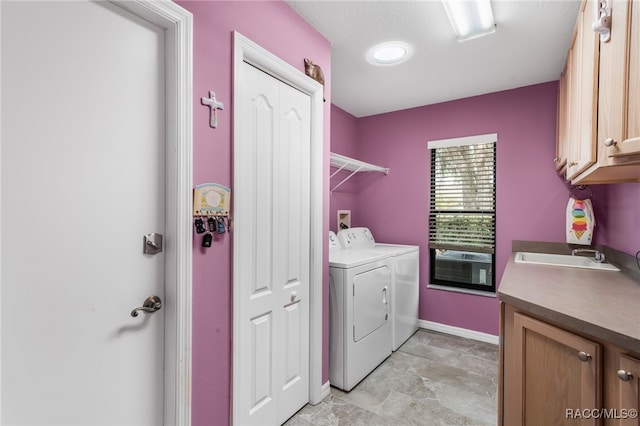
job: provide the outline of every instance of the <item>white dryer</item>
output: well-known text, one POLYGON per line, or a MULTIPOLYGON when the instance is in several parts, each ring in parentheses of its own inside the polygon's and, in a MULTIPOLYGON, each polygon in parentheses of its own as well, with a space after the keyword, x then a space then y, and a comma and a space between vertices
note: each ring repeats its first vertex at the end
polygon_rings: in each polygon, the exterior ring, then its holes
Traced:
POLYGON ((331 385, 349 391, 372 371, 392 353, 389 344, 391 337, 391 330, 389 306, 392 269, 389 257, 384 254, 342 249, 339 245, 335 235, 331 232, 329 237, 330 291, 330 355, 329 372, 331 385))
POLYGON ((377 243, 369 229, 365 227, 355 227, 339 231, 337 235, 341 246, 347 250, 379 254, 385 254, 390 258, 393 271, 391 289, 391 342, 392 350, 396 351, 418 328, 419 292, 419 245, 405 245, 377 243))

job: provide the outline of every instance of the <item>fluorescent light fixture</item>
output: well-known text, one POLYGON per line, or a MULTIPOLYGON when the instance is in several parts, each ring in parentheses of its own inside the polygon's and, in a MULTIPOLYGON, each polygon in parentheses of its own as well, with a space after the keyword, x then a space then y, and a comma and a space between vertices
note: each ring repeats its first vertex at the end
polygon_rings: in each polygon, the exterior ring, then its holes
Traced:
POLYGON ((444 7, 457 38, 460 42, 490 34, 495 32, 496 27, 491 8, 490 0, 442 0, 444 7))
POLYGON ((400 41, 389 41, 374 46, 369 49, 366 56, 368 61, 369 62, 375 65, 384 66, 396 65, 405 61, 411 57, 413 53, 413 48, 410 44, 400 41))

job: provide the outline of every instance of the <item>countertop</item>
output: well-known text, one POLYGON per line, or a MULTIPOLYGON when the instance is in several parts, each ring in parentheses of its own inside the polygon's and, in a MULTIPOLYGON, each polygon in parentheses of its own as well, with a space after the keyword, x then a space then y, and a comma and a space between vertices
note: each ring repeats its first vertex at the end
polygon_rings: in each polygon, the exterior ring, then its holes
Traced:
POLYGON ((498 293, 500 300, 523 311, 561 326, 614 344, 624 349, 640 354, 640 282, 631 273, 592 270, 576 268, 516 263, 514 250, 507 265, 500 284, 498 293))

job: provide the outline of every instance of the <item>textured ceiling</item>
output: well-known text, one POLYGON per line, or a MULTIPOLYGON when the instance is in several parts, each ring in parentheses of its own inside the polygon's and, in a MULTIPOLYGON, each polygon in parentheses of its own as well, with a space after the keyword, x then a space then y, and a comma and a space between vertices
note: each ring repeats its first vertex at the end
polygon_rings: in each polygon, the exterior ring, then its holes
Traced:
POLYGON ((387 0, 360 1, 287 0, 290 7, 330 41, 332 48, 331 81, 332 103, 357 117, 367 116, 541 83, 558 79, 569 47, 580 0, 491 0, 497 28, 494 34, 460 43, 456 40, 440 0, 404 1, 387 0), (390 67, 377 67, 366 62, 365 54, 371 46, 389 40, 405 41, 415 46, 413 57, 404 63, 390 67))

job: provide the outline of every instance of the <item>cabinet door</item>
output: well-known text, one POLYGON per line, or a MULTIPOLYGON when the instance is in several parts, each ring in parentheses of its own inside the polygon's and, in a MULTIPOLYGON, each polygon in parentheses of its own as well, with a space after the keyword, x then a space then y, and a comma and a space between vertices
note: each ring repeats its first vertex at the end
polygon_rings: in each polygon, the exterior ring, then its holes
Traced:
MULTIPOLYGON (((600 93, 598 127, 599 152, 610 165, 622 164, 639 160, 640 150, 640 0, 609 0, 611 7, 611 20, 612 24, 610 41, 601 44, 600 79, 600 93)), ((635 177, 640 177, 640 173, 635 177)))
POLYGON ((570 56, 569 54, 565 67, 560 75, 558 94, 558 110, 556 150, 555 166, 559 175, 563 175, 566 171, 568 140, 568 126, 569 122, 568 117, 569 76, 570 64, 570 56))
POLYGON ((572 63, 569 110, 571 121, 571 125, 567 169, 567 178, 571 179, 578 175, 596 162, 597 130, 597 102, 598 82, 599 37, 592 29, 592 24, 595 19, 595 0, 584 0, 577 18, 575 36, 571 51, 571 63, 572 63))
POLYGON ((615 407, 617 415, 613 424, 619 426, 638 426, 640 422, 638 418, 638 409, 640 409, 640 360, 621 354, 619 360, 619 370, 615 371, 607 372, 607 374, 617 374, 616 385, 616 399, 617 403, 615 407))
POLYGON ((528 426, 565 425, 597 425, 599 420, 592 418, 581 418, 577 411, 601 408, 601 345, 548 324, 518 313, 514 313, 514 364, 515 376, 513 389, 523 391, 514 400, 516 412, 521 413, 521 424, 528 426))
POLYGON ((626 138, 623 142, 620 147, 621 152, 628 154, 640 154, 640 0, 628 1, 630 12, 630 26, 628 34, 629 45, 628 62, 628 77, 627 106, 628 110, 627 117, 627 131, 626 138))

